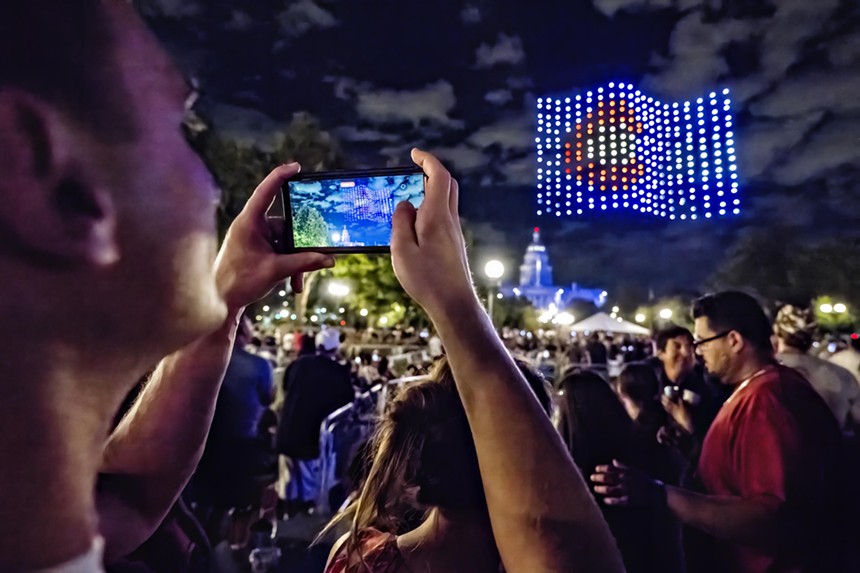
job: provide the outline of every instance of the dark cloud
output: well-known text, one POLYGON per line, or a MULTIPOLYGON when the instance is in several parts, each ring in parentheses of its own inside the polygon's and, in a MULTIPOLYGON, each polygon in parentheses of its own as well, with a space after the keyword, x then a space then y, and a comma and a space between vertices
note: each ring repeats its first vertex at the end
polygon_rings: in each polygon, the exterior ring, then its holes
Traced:
POLYGON ((798 237, 812 237, 858 227, 860 216, 860 28, 860 3, 841 0, 594 0, 590 3, 547 2, 526 11, 518 0, 471 0, 467 3, 441 0, 419 15, 411 3, 302 1, 237 5, 227 1, 140 0, 141 9, 190 75, 199 76, 208 95, 214 128, 246 144, 269 145, 294 112, 307 110, 341 141, 350 164, 357 166, 401 165, 408 161, 409 148, 418 145, 437 152, 462 180, 462 210, 474 232, 475 252, 499 252, 518 262, 535 223, 544 227, 559 281, 606 287, 633 281, 656 288, 702 284, 745 229, 784 224, 796 229, 798 237), (744 206, 741 217, 719 222, 666 225, 655 221, 594 216, 583 220, 539 219, 535 213, 534 99, 621 79, 664 101, 693 99, 723 86, 731 89, 744 206))

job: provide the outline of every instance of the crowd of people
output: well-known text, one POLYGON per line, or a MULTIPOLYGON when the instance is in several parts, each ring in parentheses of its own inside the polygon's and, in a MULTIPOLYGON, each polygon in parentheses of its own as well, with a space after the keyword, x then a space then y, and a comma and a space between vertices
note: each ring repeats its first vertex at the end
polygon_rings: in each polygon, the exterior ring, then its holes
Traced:
MULTIPOLYGON (((0 572, 205 571, 205 549, 227 517, 246 514, 252 524, 233 519, 235 529, 270 537, 254 512, 279 514, 278 502, 265 492, 284 472, 288 477, 280 512, 287 516, 307 513, 318 470, 319 419, 355 401, 363 367, 387 380, 390 369, 374 362, 341 360, 339 332, 319 331, 277 380, 268 357, 258 355, 243 311, 285 280, 301 293, 304 273, 335 265, 330 254, 281 252, 282 221, 267 216, 280 187, 301 169, 295 162, 277 167, 257 186, 218 249, 215 222, 217 198, 208 171, 189 146, 181 129, 195 94, 127 2, 52 1, 0 4, 0 189, 6 202, 0 213, 0 320, 4 320, 0 415, 0 572)), ((596 340, 540 350, 565 354, 551 384, 499 336, 475 292, 459 218, 459 184, 433 155, 416 149, 411 156, 427 177, 421 209, 402 202, 394 211, 391 253, 397 280, 431 319, 441 354, 427 375, 392 392, 369 442, 355 451, 344 505, 319 537, 333 536, 325 573, 654 571, 798 573, 857 571, 856 453, 850 440, 856 420, 858 344, 824 363, 809 355, 815 325, 803 307, 784 306, 772 322, 754 297, 733 290, 705 296, 692 305, 693 332, 679 328, 657 334, 651 358, 646 343, 596 340), (616 345, 625 348, 617 376, 608 369, 616 345)), ((254 570, 276 566, 271 552, 248 556, 254 570)))

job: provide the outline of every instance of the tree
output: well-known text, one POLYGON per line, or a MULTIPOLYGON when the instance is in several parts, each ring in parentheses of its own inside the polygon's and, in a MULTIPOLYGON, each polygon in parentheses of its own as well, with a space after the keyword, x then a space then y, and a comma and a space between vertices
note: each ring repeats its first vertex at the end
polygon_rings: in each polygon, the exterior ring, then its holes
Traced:
POLYGON ((355 255, 338 256, 337 264, 334 268, 320 272, 315 300, 322 300, 327 296, 325 288, 328 279, 341 281, 349 284, 350 291, 343 301, 351 318, 356 322, 361 322, 360 309, 368 309, 368 319, 378 319, 385 316, 389 325, 400 324, 418 326, 428 323, 426 317, 421 309, 403 290, 394 273, 389 255, 355 255))
POLYGON ((323 247, 329 245, 328 238, 328 227, 321 213, 316 209, 307 205, 303 205, 295 214, 293 218, 293 234, 296 247, 323 247))
POLYGON ((710 284, 717 289, 736 288, 750 290, 773 303, 783 303, 806 304, 815 297, 825 295, 840 299, 855 308, 860 307, 860 294, 856 287, 857 278, 860 274, 860 238, 854 237, 812 244, 800 240, 795 230, 787 228, 760 229, 743 236, 736 244, 725 261, 711 279, 710 284))
POLYGON ((273 169, 281 164, 292 161, 301 163, 304 171, 309 172, 341 168, 344 163, 344 157, 339 145, 329 132, 323 130, 318 120, 306 112, 295 113, 283 131, 274 136, 277 144, 273 147, 259 143, 252 145, 241 145, 217 132, 217 127, 205 118, 197 118, 189 135, 190 140, 214 176, 222 191, 219 213, 219 227, 222 238, 232 220, 236 217, 259 182, 273 169))

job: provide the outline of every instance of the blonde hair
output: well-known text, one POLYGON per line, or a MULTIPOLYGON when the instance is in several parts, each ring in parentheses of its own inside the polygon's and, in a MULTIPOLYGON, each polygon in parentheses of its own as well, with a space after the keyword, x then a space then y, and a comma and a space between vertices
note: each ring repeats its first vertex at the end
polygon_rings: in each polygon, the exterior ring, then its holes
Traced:
MULTIPOLYGON (((318 540, 330 533, 338 524, 351 520, 351 533, 345 547, 349 557, 360 556, 358 541, 360 531, 371 528, 394 534, 404 533, 412 518, 421 519, 431 507, 470 509, 486 508, 483 489, 475 448, 467 418, 447 359, 443 357, 434 364, 429 379, 413 383, 402 389, 388 405, 372 439, 372 462, 358 498, 328 524, 318 536, 318 540)), ((518 366, 547 414, 552 410, 549 385, 540 374, 524 363, 518 362, 518 366)))

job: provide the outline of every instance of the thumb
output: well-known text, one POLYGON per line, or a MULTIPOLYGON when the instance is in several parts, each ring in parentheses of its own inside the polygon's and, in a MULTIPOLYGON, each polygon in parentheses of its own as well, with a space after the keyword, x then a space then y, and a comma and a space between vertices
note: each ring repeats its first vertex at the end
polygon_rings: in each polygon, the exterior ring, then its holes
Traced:
POLYGON ((392 218, 392 232, 391 245, 392 253, 401 252, 419 244, 415 227, 417 216, 417 209, 408 201, 402 201, 397 206, 392 218))
POLYGON ((272 262, 273 282, 281 281, 296 274, 318 270, 324 268, 330 268, 335 266, 335 260, 333 256, 321 253, 308 252, 285 255, 279 255, 272 262))

